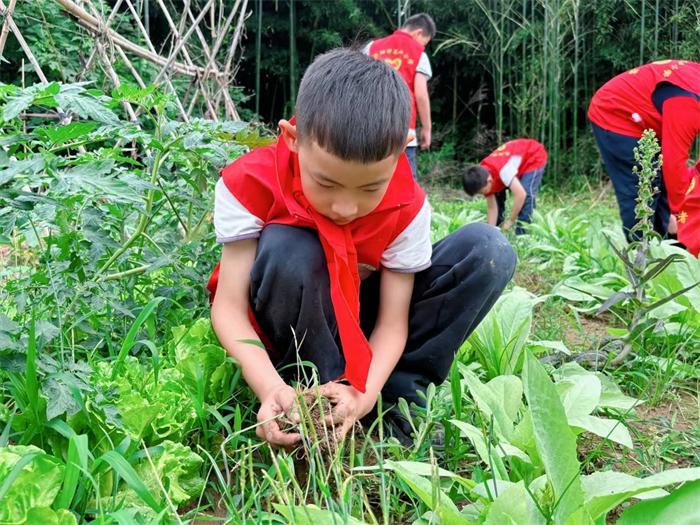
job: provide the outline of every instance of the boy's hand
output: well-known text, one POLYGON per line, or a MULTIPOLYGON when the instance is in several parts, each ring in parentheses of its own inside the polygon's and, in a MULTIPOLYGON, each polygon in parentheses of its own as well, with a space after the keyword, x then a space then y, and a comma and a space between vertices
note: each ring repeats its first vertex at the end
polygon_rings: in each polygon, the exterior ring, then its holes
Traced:
POLYGON ((669 218, 668 227, 668 233, 674 235, 678 234, 678 223, 676 215, 672 214, 671 214, 669 218))
POLYGON ((371 397, 358 391, 354 387, 334 382, 330 382, 320 386, 319 393, 330 400, 332 405, 331 414, 327 416, 326 423, 331 424, 336 426, 335 431, 338 439, 342 439, 358 420, 371 411, 376 401, 376 397, 371 397))
POLYGON ((513 222, 509 220, 506 221, 505 221, 501 224, 501 228, 503 231, 507 231, 508 230, 513 226, 513 222))
POLYGON ((259 424, 256 430, 257 436, 275 446, 286 447, 290 447, 297 443, 301 437, 299 433, 288 433, 281 430, 276 418, 281 415, 288 415, 291 417, 299 417, 294 414, 290 414, 294 408, 296 396, 295 390, 287 384, 283 384, 273 389, 264 396, 261 400, 261 405, 257 415, 257 420, 259 424))

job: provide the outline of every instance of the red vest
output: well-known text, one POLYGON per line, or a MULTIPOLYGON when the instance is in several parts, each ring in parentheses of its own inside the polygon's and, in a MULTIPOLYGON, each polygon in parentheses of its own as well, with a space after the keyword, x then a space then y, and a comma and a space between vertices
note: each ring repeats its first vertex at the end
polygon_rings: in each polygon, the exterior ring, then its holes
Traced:
POLYGON ((697 257, 700 256, 700 163, 694 167, 689 168, 689 184, 681 210, 677 215, 678 221, 678 240, 685 245, 689 252, 697 257))
MULTIPOLYGON (((318 231, 328 267, 332 301, 346 364, 344 377, 359 391, 364 392, 372 354, 369 344, 359 326, 359 281, 358 264, 365 264, 379 269, 382 254, 393 241, 412 221, 423 206, 425 194, 415 181, 406 156, 402 154, 384 198, 372 212, 344 226, 337 225, 314 210, 302 194, 297 155, 289 150, 283 139, 279 138, 277 144, 255 150, 245 155, 223 169, 220 174, 227 188, 246 209, 267 224, 281 224, 311 228, 318 231)), ((212 299, 216 290, 219 270, 217 265, 208 283, 212 299)))
POLYGON ((407 33, 401 30, 396 30, 394 33, 384 38, 373 41, 370 47, 369 53, 373 58, 384 61, 395 69, 405 80, 409 88, 411 103, 411 110, 410 129, 416 129, 416 103, 414 91, 414 81, 418 64, 421 56, 424 51, 424 47, 415 40, 407 33))
POLYGON ((604 129, 612 132, 634 137, 641 137, 643 130, 652 128, 661 139, 661 115, 652 102, 652 95, 659 83, 667 82, 693 93, 700 95, 700 64, 683 60, 662 60, 635 68, 614 77, 600 88, 593 96, 588 111, 588 116, 591 121, 604 129))
POLYGON ((480 165, 486 168, 490 172, 492 179, 491 194, 500 192, 506 188, 499 175, 501 170, 513 155, 519 155, 522 159, 516 176, 519 178, 524 174, 542 167, 546 165, 548 156, 545 147, 540 143, 533 139, 515 139, 500 146, 480 162, 480 165))

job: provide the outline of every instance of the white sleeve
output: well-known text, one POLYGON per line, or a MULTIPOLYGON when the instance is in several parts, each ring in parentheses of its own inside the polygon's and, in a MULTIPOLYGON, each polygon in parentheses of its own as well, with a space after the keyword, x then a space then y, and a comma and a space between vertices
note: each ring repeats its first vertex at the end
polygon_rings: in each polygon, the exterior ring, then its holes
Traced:
POLYGON ((369 41, 362 49, 362 53, 369 55, 370 53, 370 48, 373 42, 374 41, 369 41))
POLYGON ((499 176, 501 180, 506 187, 509 187, 513 179, 517 176, 518 170, 522 160, 522 157, 519 155, 515 155, 511 157, 501 169, 499 173, 499 176))
POLYGON ((382 254, 381 261, 382 266, 392 271, 403 273, 416 273, 429 267, 431 263, 432 249, 430 237, 431 208, 426 198, 423 206, 411 223, 398 235, 382 254))
POLYGON ((249 212, 228 189, 220 178, 215 188, 214 223, 216 234, 216 241, 219 243, 227 243, 245 239, 258 238, 264 225, 263 220, 249 212))
POLYGON ((420 57, 416 72, 425 75, 429 80, 433 75, 431 65, 427 55, 424 51, 420 57))

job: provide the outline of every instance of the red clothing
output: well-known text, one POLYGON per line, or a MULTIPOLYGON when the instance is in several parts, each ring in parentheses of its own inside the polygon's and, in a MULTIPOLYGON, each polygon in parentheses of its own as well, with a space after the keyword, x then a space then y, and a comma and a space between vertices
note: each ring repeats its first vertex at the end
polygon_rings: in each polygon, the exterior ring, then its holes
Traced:
POLYGON ((395 69, 404 79, 408 85, 411 99, 411 111, 410 128, 415 130, 417 111, 414 90, 414 83, 416 72, 421 55, 425 48, 415 40, 407 33, 401 30, 396 30, 393 34, 381 39, 373 41, 370 47, 369 55, 378 60, 383 60, 395 69))
MULTIPOLYGON (((225 186, 245 208, 266 224, 281 224, 311 228, 318 231, 328 266, 331 296, 346 364, 344 377, 359 391, 364 392, 372 354, 369 344, 359 326, 359 284, 358 263, 378 268, 382 254, 391 243, 413 220, 423 205, 426 195, 414 180, 407 158, 402 154, 387 191, 381 202, 371 213, 343 226, 337 225, 314 210, 302 194, 297 155, 288 149, 284 140, 280 138, 277 144, 252 151, 223 169, 221 173, 225 186)), ((218 279, 218 265, 207 284, 212 298, 216 290, 218 279)))
POLYGON ((524 174, 540 168, 546 165, 548 156, 545 147, 539 142, 533 139, 515 139, 500 146, 480 162, 480 165, 486 168, 490 172, 492 179, 492 183, 490 195, 496 193, 503 191, 506 187, 500 176, 500 171, 511 158, 516 155, 520 156, 521 160, 516 177, 519 178, 524 174))
POLYGON ((678 215, 678 240, 685 245, 689 252, 696 256, 700 256, 700 162, 696 166, 689 168, 688 173, 689 182, 682 207, 678 215))
POLYGON ((687 96, 673 96, 664 101, 659 113, 651 97, 659 85, 667 82, 700 97, 700 63, 680 60, 663 60, 632 69, 611 79, 596 92, 589 107, 588 116, 591 121, 606 130, 628 136, 639 137, 645 129, 654 129, 661 143, 663 159, 662 172, 667 190, 671 212, 678 213, 683 201, 684 191, 689 182, 687 178, 687 165, 690 149, 695 138, 700 132, 700 100, 687 96))

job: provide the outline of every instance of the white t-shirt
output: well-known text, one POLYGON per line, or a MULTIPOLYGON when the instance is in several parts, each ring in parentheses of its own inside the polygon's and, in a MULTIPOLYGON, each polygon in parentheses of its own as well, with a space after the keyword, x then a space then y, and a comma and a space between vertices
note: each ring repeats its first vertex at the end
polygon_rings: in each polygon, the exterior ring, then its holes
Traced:
POLYGON ((509 188, 514 178, 517 176, 518 170, 522 160, 522 156, 518 155, 513 155, 506 163, 499 172, 499 177, 505 186, 509 188))
MULTIPOLYGON (((389 270, 402 273, 416 273, 429 267, 431 263, 432 247, 430 240, 430 230, 431 210, 427 198, 423 206, 411 223, 404 229, 384 251, 381 258, 381 265, 389 270)), ((248 211, 224 184, 223 179, 218 180, 215 190, 214 223, 217 243, 227 243, 247 239, 258 238, 264 226, 263 220, 248 211)), ((361 265, 360 274, 362 278, 367 277, 370 272, 377 269, 361 265)))
MULTIPOLYGON (((433 74, 430 62, 426 53, 422 52, 416 69, 416 73, 419 73, 427 77, 428 81, 431 79, 433 74)), ((414 139, 408 144, 408 147, 414 147, 418 145, 418 142, 415 128, 412 128, 408 131, 414 135, 414 139)), ((374 41, 370 41, 365 46, 362 51, 364 54, 369 55, 370 53, 370 48, 373 42, 374 41)))

